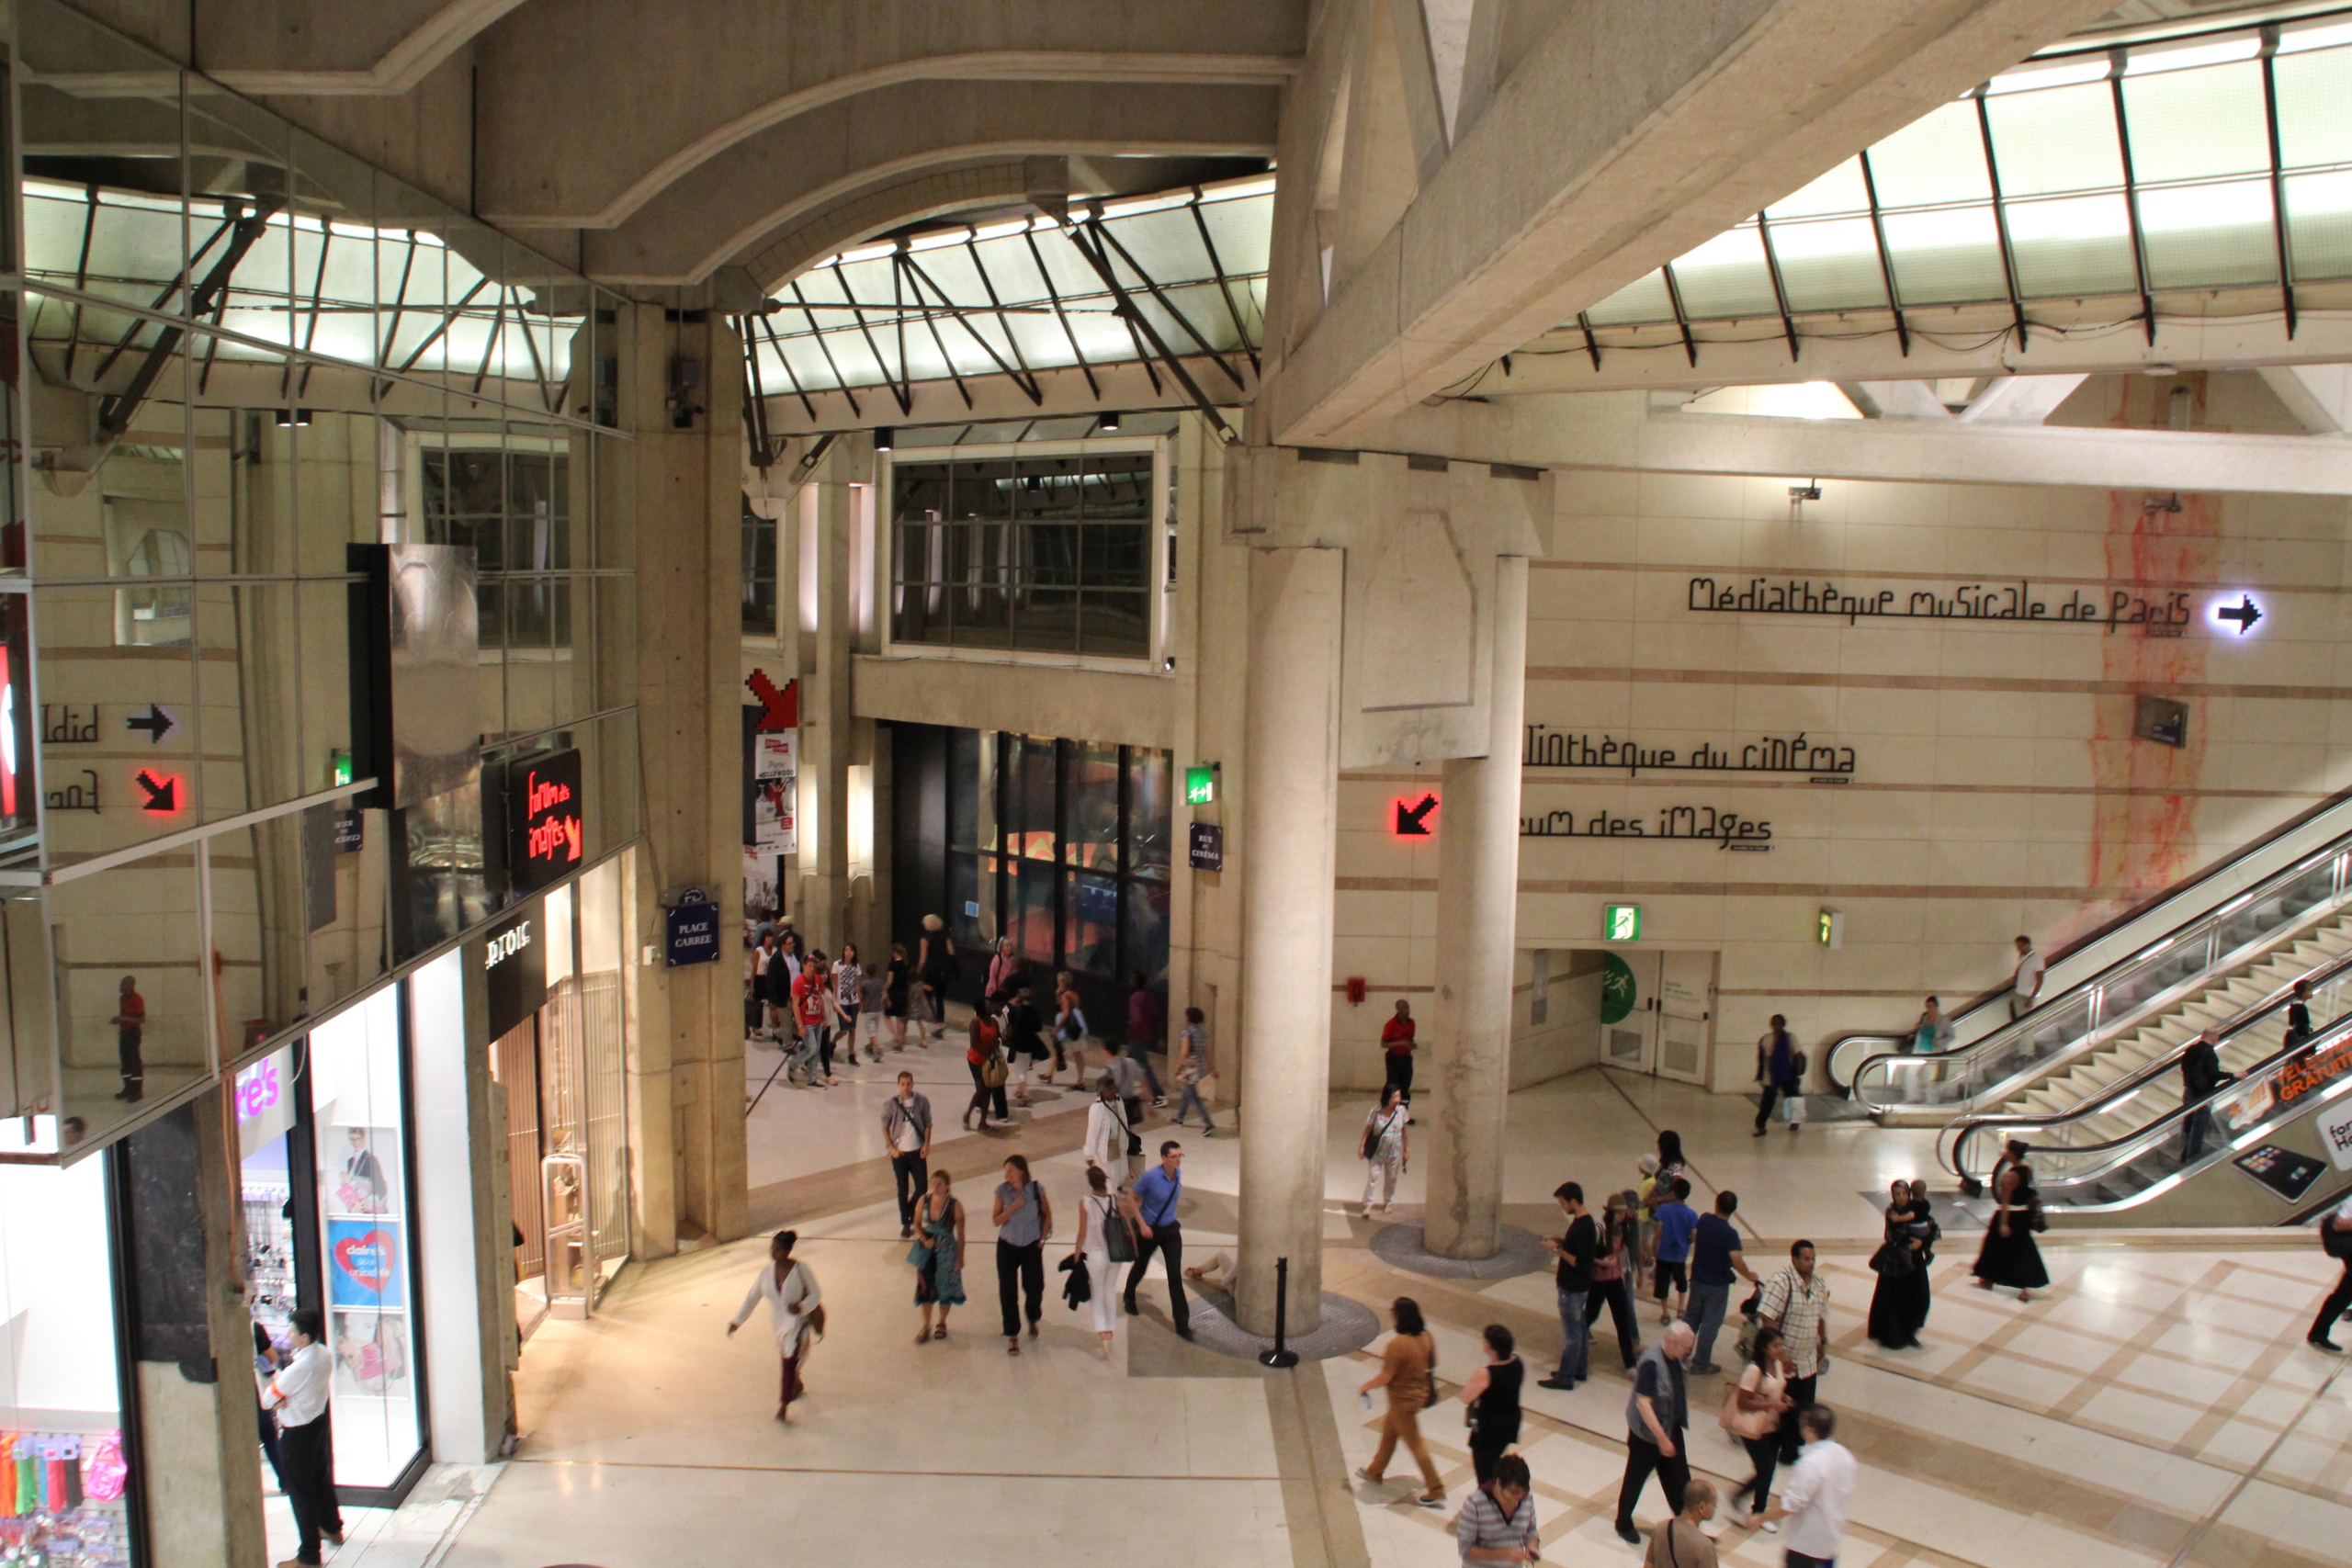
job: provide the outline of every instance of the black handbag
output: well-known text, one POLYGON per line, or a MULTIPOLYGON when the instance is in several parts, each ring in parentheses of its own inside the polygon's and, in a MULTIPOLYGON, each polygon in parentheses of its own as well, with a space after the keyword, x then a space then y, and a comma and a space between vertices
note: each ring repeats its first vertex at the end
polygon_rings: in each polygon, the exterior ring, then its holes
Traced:
POLYGON ((1913 1269, 1915 1256, 1907 1247, 1891 1240, 1883 1244, 1870 1260, 1870 1268, 1883 1278, 1898 1279, 1908 1275, 1913 1269))

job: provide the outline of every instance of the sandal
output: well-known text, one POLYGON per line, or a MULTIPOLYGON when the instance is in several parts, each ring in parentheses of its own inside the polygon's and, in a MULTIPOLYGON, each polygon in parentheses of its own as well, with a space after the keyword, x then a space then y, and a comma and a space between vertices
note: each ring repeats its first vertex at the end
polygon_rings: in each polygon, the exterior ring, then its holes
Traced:
POLYGON ((927 1325, 915 1335, 914 1343, 922 1344, 933 1337, 933 1330, 927 1325))
POLYGON ((1019 1341, 1017 1337, 1008 1341, 1007 1349, 1008 1355, 1017 1357, 1022 1354, 1019 1341))
POLYGON ((931 1331, 931 1337, 939 1340, 944 1340, 947 1337, 947 1326, 942 1323, 931 1331))

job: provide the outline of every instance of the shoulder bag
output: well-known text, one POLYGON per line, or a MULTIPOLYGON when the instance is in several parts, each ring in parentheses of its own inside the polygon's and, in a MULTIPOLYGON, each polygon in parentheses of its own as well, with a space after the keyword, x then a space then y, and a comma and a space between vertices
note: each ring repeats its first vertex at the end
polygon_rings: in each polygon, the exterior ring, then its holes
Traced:
POLYGON ((2331 1223, 2335 1211, 2331 1210, 2320 1222, 2320 1235, 2324 1252, 2328 1258, 2352 1264, 2352 1230, 2336 1230, 2331 1223))
POLYGON ((980 1065, 980 1075, 982 1085, 989 1089, 999 1089, 1005 1085, 1009 1077, 1009 1067, 1002 1054, 991 1051, 980 1065))

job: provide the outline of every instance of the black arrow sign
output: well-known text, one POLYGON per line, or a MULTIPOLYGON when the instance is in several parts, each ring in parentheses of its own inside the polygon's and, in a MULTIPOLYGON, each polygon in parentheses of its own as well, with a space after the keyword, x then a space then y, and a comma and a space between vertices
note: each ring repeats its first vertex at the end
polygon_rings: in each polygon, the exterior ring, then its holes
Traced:
POLYGON ((151 744, 158 743, 176 726, 174 717, 156 705, 151 703, 147 715, 129 717, 126 721, 128 730, 150 732, 151 744))
POLYGON ((2240 606, 2221 609, 2216 613, 2218 619, 2238 621, 2238 635, 2243 636, 2264 615, 2249 595, 2243 595, 2240 606))
POLYGON ((141 809, 153 813, 170 813, 178 810, 176 794, 178 779, 168 775, 159 779, 142 768, 134 778, 145 795, 141 809))
POLYGON ((1439 803, 1435 794, 1426 794, 1418 803, 1409 807, 1401 799, 1395 803, 1395 831, 1397 836, 1430 836, 1432 831, 1425 820, 1439 803))

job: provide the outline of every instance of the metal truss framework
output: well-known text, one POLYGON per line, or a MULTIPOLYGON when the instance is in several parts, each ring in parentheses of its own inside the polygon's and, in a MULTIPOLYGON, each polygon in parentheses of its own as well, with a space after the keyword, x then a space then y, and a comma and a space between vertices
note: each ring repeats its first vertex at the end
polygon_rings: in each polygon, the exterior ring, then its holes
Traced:
POLYGON ((821 421, 818 398, 838 394, 854 422, 872 422, 860 392, 887 395, 883 418, 910 418, 924 383, 951 383, 964 410, 978 410, 973 381, 1000 377, 1030 408, 1046 409, 1046 377, 1075 368, 1094 398, 1104 396, 1103 371, 1114 365, 1139 365, 1159 396, 1164 374, 1218 429, 1229 432, 1221 412, 1254 390, 1261 343, 1272 184, 1262 178, 1081 209, 1069 215, 921 232, 831 257, 792 280, 759 311, 736 318, 746 353, 745 420, 756 463, 770 464, 785 446, 767 414, 770 398, 795 400, 812 425, 821 421), (1223 382, 1213 392, 1194 374, 1195 367, 1223 382))

